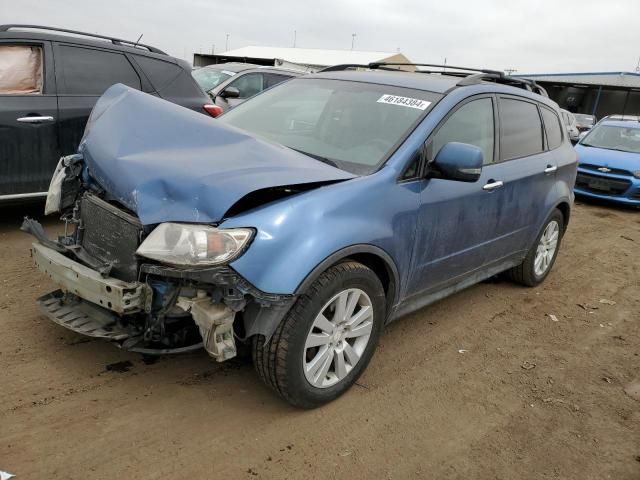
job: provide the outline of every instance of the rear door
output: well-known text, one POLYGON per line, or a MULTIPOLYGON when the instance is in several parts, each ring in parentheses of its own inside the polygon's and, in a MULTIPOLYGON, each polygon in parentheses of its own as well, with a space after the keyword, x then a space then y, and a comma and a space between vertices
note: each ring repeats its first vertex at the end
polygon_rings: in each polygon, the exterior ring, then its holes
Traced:
POLYGON ((537 228, 548 211, 546 204, 553 195, 557 165, 554 150, 562 144, 563 136, 559 117, 552 111, 527 98, 507 95, 500 95, 498 99, 500 124, 500 179, 503 183, 503 202, 500 209, 496 231, 499 241, 495 242, 489 254, 495 258, 517 255, 524 255, 537 233, 537 228), (552 130, 554 138, 547 138, 542 121, 541 107, 551 115, 556 127, 552 130))
POLYGON ((50 178, 60 155, 60 151, 56 133, 56 121, 58 117, 52 46, 46 41, 0 40, 0 82, 0 201, 15 198, 46 195, 50 178))
POLYGON ((75 152, 82 137, 87 120, 91 111, 97 100, 104 92, 108 88, 114 84, 121 83, 137 89, 141 89, 141 79, 138 73, 124 53, 72 44, 56 43, 54 47, 56 56, 56 76, 58 88, 58 98, 59 118, 58 125, 60 146, 63 154, 70 154, 75 152))

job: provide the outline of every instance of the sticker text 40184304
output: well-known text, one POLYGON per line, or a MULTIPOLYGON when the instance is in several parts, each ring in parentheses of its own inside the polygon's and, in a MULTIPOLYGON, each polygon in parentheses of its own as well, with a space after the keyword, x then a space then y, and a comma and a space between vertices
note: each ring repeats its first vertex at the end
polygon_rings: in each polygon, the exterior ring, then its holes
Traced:
POLYGON ((377 103, 382 103, 401 106, 423 110, 424 110, 430 106, 431 102, 426 101, 419 99, 388 94, 384 94, 377 101, 377 103))

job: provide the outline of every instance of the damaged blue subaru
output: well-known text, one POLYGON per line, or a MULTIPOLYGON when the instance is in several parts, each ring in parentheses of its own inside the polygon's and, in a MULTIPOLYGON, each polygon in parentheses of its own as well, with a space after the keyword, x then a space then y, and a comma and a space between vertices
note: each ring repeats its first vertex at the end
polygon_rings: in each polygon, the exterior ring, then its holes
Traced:
POLYGON ((215 120, 122 85, 112 86, 95 105, 77 152, 61 159, 48 191, 46 213, 59 213, 67 228, 57 239, 48 238, 38 222, 26 218, 22 228, 36 237, 31 251, 36 266, 60 288, 37 300, 47 318, 80 334, 106 339, 124 349, 145 354, 169 354, 204 348, 216 361, 227 361, 241 351, 250 352, 259 376, 276 394, 297 407, 312 408, 333 400, 350 388, 368 365, 386 323, 503 271, 517 283, 535 287, 548 277, 570 218, 576 174, 576 155, 560 119, 559 107, 533 82, 515 79, 493 70, 397 71, 394 63, 335 67, 272 87, 215 120))

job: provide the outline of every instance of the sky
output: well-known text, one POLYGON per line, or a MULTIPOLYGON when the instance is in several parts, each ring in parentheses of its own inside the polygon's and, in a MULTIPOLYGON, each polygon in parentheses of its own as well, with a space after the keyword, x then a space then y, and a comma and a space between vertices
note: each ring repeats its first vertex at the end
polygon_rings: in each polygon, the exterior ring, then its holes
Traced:
POLYGON ((400 51, 414 62, 441 63, 446 59, 448 65, 500 69, 514 69, 522 73, 618 71, 635 71, 640 57, 640 0, 581 1, 523 0, 496 1, 470 0, 366 0, 325 0, 321 1, 291 0, 254 1, 250 0, 209 1, 203 0, 0 0, 0 23, 23 23, 47 25, 98 33, 133 40, 144 34, 141 42, 151 44, 175 56, 191 61, 193 52, 224 52, 227 41, 230 49, 251 45, 278 46, 293 46, 295 30, 297 48, 351 49, 352 33, 356 33, 355 50, 400 51))

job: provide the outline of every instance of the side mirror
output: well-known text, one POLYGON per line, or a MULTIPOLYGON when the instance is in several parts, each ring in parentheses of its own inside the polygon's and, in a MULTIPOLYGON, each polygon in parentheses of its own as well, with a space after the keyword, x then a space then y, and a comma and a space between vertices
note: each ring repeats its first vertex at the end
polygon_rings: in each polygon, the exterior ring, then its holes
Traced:
POLYGON ((223 90, 219 95, 220 97, 225 98, 239 98, 240 96, 240 91, 235 87, 230 86, 223 90))
POLYGON ((431 177, 465 182, 474 182, 479 179, 482 171, 483 159, 483 153, 481 149, 476 146, 468 144, 456 142, 449 142, 442 147, 429 167, 429 172, 431 177))

